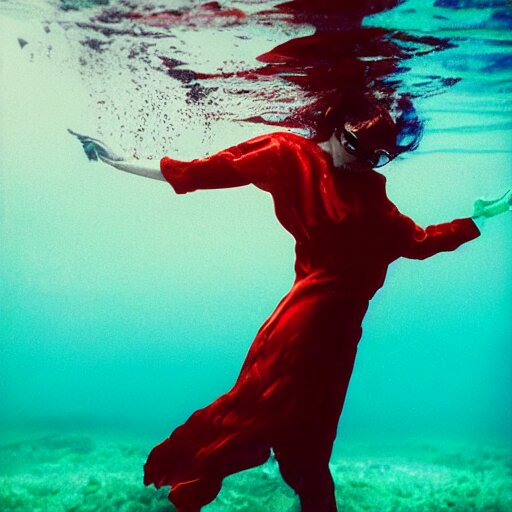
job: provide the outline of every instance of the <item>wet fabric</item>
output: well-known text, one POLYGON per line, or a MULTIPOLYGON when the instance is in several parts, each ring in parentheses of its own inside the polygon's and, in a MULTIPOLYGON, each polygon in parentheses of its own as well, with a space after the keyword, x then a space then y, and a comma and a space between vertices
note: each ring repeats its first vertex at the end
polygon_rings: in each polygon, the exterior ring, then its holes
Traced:
POLYGON ((284 478, 301 495, 308 494, 308 485, 321 485, 320 477, 330 486, 328 464, 361 333, 361 324, 370 299, 383 284, 388 265, 399 257, 423 259, 442 251, 449 251, 478 236, 479 232, 471 218, 460 219, 423 229, 398 211, 386 194, 384 177, 374 171, 348 172, 333 166, 331 157, 312 141, 289 133, 276 133, 253 139, 205 158, 184 162, 165 157, 161 161, 161 171, 177 193, 184 194, 199 189, 225 188, 253 184, 272 195, 277 218, 296 240, 296 279, 291 289, 257 333, 234 387, 207 407, 196 412, 167 439, 153 449, 145 466, 145 484, 171 485, 169 499, 179 508, 198 509, 215 498, 225 476, 264 463, 273 448, 284 478))

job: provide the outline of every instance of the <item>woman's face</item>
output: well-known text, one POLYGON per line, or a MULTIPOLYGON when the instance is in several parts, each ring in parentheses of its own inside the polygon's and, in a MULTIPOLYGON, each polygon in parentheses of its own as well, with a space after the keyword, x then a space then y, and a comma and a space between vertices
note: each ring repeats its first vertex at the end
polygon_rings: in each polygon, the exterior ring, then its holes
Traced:
POLYGON ((342 167, 346 170, 369 170, 370 168, 365 161, 360 159, 354 153, 347 149, 347 142, 342 135, 339 137, 337 137, 340 143, 341 151, 341 155, 342 167))
POLYGON ((343 162, 347 165, 354 165, 358 163, 370 168, 379 168, 390 162, 395 157, 389 151, 379 146, 378 142, 369 137, 365 137, 366 133, 361 133, 351 130, 349 126, 345 123, 344 127, 336 132, 337 137, 341 145, 343 153, 343 162))

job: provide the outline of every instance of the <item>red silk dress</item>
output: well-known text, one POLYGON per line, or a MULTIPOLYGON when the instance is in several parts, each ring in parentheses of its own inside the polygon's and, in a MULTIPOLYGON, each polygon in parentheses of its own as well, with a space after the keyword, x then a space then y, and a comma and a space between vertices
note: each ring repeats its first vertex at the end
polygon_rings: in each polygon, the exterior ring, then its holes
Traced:
POLYGON ((296 279, 291 289, 257 333, 234 387, 207 407, 196 412, 167 439, 153 449, 145 466, 145 484, 171 485, 169 499, 180 509, 198 509, 215 498, 225 476, 266 462, 272 448, 288 483, 304 481, 327 468, 361 333, 361 324, 370 299, 383 284, 388 265, 399 257, 423 259, 442 251, 451 251, 480 234, 472 219, 460 219, 423 229, 398 211, 387 197, 384 176, 373 171, 357 173, 334 168, 330 155, 312 141, 289 133, 275 133, 258 137, 205 158, 184 162, 165 157, 161 161, 161 172, 178 194, 187 193, 199 189, 227 188, 252 184, 272 194, 277 218, 296 240, 296 279))

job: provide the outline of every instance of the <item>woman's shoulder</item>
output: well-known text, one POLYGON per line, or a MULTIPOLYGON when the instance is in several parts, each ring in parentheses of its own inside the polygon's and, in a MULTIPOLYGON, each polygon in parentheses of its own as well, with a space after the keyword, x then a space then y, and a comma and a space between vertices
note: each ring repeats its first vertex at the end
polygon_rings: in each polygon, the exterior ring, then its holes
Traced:
POLYGON ((305 146, 316 146, 318 145, 306 137, 296 133, 289 131, 277 131, 253 137, 245 142, 249 142, 247 143, 269 140, 275 141, 277 143, 281 144, 285 144, 305 146))

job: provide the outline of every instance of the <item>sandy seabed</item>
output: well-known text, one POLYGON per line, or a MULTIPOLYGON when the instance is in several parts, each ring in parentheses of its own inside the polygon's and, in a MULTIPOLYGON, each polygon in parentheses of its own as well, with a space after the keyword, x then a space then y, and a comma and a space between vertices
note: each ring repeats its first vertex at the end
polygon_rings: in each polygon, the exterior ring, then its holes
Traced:
MULTIPOLYGON (((384 447, 373 444, 352 443, 339 449, 333 459, 332 468, 340 512, 471 511, 508 512, 512 510, 512 454, 510 445, 433 442, 418 442, 384 447)), ((142 467, 152 443, 114 435, 106 436, 93 432, 77 432, 69 431, 9 441, 4 438, 0 447, 0 512, 171 512, 175 509, 167 500, 167 489, 145 488, 142 482, 142 467)), ((281 480, 275 460, 271 459, 265 465, 227 478, 218 499, 203 509, 207 512, 299 512, 296 496, 281 480)))

